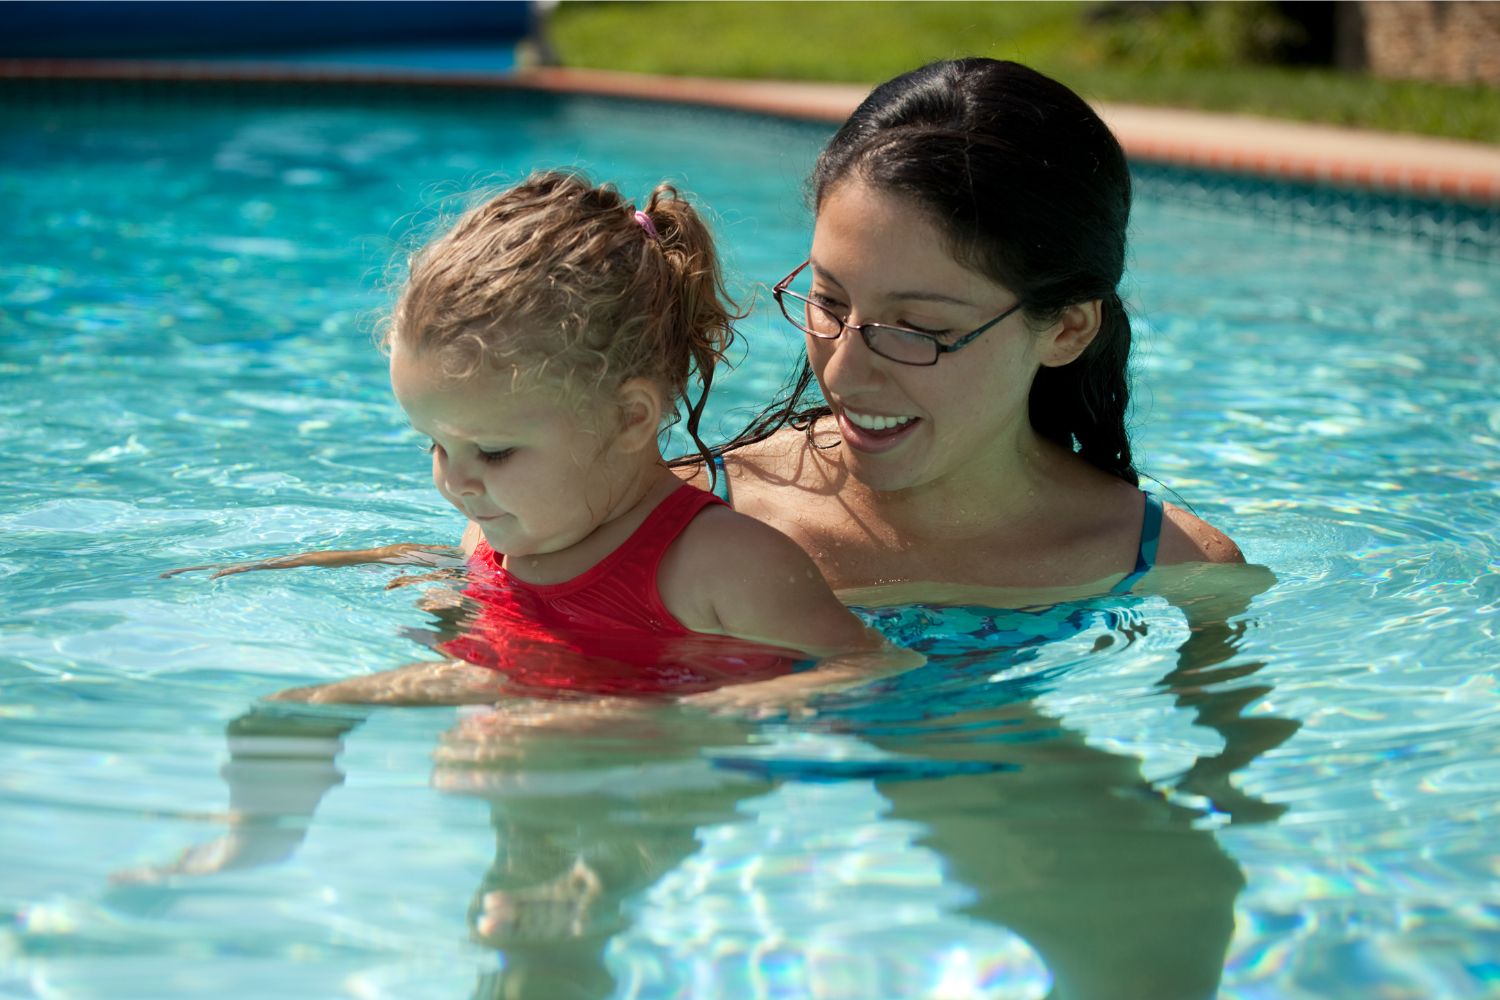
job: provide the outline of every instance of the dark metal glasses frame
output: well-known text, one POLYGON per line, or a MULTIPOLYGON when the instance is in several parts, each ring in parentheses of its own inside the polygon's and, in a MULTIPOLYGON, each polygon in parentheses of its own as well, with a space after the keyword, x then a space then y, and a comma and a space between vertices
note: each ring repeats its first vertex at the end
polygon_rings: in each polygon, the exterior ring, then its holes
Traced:
POLYGON ((827 308, 789 290, 790 283, 811 263, 806 260, 773 287, 773 295, 787 320, 804 333, 820 339, 835 340, 847 329, 858 332, 869 349, 879 356, 898 363, 915 366, 933 366, 943 354, 958 351, 1023 307, 1025 300, 1020 300, 997 316, 951 343, 942 343, 936 335, 893 325, 870 323, 856 325, 850 324, 827 308), (816 310, 838 325, 833 333, 811 329, 810 310, 816 310), (891 344, 906 345, 908 356, 893 355, 891 344), (929 351, 930 360, 921 360, 929 351), (798 305, 789 305, 788 299, 794 300, 798 305))

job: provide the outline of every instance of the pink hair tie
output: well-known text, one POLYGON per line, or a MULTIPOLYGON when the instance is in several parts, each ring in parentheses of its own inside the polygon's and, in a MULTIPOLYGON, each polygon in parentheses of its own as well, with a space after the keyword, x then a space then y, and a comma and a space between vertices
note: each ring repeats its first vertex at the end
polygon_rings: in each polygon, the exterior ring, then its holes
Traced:
POLYGON ((659 241, 659 234, 651 218, 643 211, 635 210, 634 215, 635 221, 639 224, 646 233, 650 239, 659 241))

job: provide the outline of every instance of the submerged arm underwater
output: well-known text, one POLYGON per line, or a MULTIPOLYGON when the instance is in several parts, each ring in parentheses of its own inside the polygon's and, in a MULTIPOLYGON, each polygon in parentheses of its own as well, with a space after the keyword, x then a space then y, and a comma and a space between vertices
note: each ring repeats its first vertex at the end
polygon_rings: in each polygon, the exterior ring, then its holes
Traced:
POLYGON ((1297 730, 1296 720, 1241 714, 1270 688, 1243 682, 1264 663, 1237 661, 1251 601, 1275 580, 1265 567, 1196 566, 1157 570, 1145 591, 1166 598, 1188 618, 1189 634, 1171 657, 1159 688, 1225 740, 1222 752, 1195 761, 1181 776, 1148 783, 1135 756, 1098 746, 1033 700, 997 703, 961 719, 972 730, 995 734, 992 739, 925 739, 928 720, 855 732, 883 750, 972 765, 987 761, 1007 766, 988 773, 956 774, 939 781, 883 780, 878 789, 892 804, 892 818, 923 824, 923 844, 943 856, 950 877, 975 892, 966 914, 1017 933, 1034 948, 1052 976, 1054 1000, 1106 1000, 1141 997, 1205 1000, 1217 995, 1245 874, 1205 821, 1270 822, 1285 809, 1234 788, 1232 776, 1297 730))
POLYGON ((922 654, 887 643, 879 648, 866 651, 845 653, 821 659, 810 669, 766 680, 728 685, 679 699, 682 704, 716 713, 757 717, 783 714, 810 715, 815 713, 808 703, 816 696, 846 691, 874 681, 920 667, 927 661, 922 654))
POLYGON ((158 882, 175 875, 201 876, 229 870, 270 865, 289 859, 306 837, 310 822, 326 792, 342 783, 344 775, 335 762, 345 734, 362 723, 365 713, 296 710, 266 706, 255 708, 230 722, 225 731, 230 756, 220 772, 229 790, 229 803, 223 816, 227 831, 212 840, 186 848, 173 862, 140 866, 115 873, 111 881, 121 884, 158 882))
POLYGON ((1174 604, 1185 616, 1190 632, 1177 651, 1176 664, 1157 684, 1171 693, 1177 706, 1195 711, 1194 723, 1217 731, 1225 743, 1219 754, 1197 759, 1174 785, 1177 791, 1202 797, 1216 814, 1232 823, 1272 821, 1282 815, 1287 807, 1246 794, 1231 783, 1230 778, 1260 756, 1288 740, 1301 726, 1295 719, 1265 715, 1245 717, 1243 711, 1273 690, 1268 683, 1240 684, 1267 664, 1262 660, 1235 661, 1247 627, 1247 614, 1255 597, 1269 590, 1277 580, 1272 570, 1258 564, 1227 567, 1192 566, 1162 569, 1150 590, 1174 604))

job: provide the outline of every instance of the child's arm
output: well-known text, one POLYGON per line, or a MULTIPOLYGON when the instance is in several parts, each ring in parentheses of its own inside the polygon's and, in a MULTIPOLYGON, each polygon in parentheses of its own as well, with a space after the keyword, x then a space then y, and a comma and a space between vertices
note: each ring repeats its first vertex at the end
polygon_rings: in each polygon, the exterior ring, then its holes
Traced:
POLYGON ((451 546, 403 543, 381 547, 358 550, 330 550, 309 552, 277 557, 256 562, 226 565, 208 564, 176 568, 160 574, 164 578, 191 571, 214 570, 209 579, 251 571, 285 569, 310 566, 323 567, 338 567, 374 563, 398 565, 418 565, 439 568, 451 568, 463 565, 463 555, 459 549, 451 546))
POLYGON ((685 702, 704 707, 761 710, 796 707, 814 694, 845 689, 921 665, 925 659, 919 654, 894 646, 852 614, 833 593, 809 556, 793 541, 764 523, 726 509, 712 508, 697 517, 673 547, 658 574, 663 600, 684 625, 697 631, 727 635, 797 650, 820 660, 812 670, 764 681, 732 686, 685 698, 685 702))
MULTIPOLYGON (((460 568, 473 552, 482 536, 477 524, 471 521, 466 524, 459 546, 402 543, 375 548, 355 550, 327 550, 293 554, 250 563, 234 564, 208 564, 176 568, 159 574, 163 578, 194 571, 213 570, 210 579, 251 571, 287 569, 310 566, 329 568, 376 563, 432 567, 439 572, 460 568)), ((404 577, 392 582, 391 586, 428 579, 426 575, 418 577, 404 577)))

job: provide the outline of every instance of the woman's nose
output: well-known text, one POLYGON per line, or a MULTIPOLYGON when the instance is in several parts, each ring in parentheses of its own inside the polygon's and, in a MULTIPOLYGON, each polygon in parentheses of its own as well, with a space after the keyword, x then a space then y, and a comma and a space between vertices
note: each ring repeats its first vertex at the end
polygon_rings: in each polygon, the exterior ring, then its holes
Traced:
POLYGON ((844 395, 878 384, 883 378, 882 359, 868 348, 859 329, 847 325, 836 339, 809 340, 810 349, 822 353, 823 359, 821 375, 824 383, 844 395))

